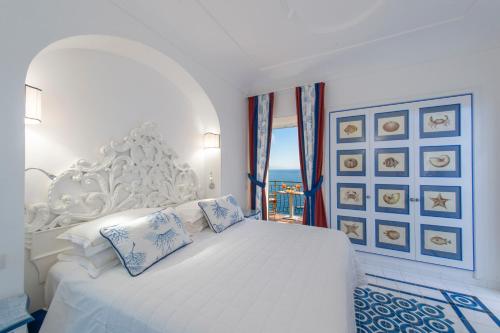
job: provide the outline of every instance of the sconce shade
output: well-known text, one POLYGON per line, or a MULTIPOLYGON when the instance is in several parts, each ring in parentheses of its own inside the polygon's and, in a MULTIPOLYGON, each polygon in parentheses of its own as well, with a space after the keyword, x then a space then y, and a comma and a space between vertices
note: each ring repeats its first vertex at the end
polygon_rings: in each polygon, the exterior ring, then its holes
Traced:
POLYGON ((219 134, 211 133, 205 133, 204 136, 204 148, 220 148, 220 136, 219 134))
POLYGON ((41 95, 42 91, 41 89, 27 85, 25 85, 25 97, 26 101, 25 108, 25 124, 37 124, 41 123, 42 115, 41 95))

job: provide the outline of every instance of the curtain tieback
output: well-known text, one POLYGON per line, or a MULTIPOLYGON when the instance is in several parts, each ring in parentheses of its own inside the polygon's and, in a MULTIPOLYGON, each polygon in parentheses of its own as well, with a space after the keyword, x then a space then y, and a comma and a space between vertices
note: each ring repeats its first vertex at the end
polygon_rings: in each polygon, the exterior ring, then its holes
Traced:
POLYGON ((257 180, 256 177, 252 176, 249 174, 248 173, 248 177, 251 182, 256 185, 262 188, 265 188, 266 184, 263 182, 257 180))
POLYGON ((323 176, 321 176, 318 182, 308 191, 304 191, 304 195, 307 197, 312 197, 321 187, 323 180, 323 176))

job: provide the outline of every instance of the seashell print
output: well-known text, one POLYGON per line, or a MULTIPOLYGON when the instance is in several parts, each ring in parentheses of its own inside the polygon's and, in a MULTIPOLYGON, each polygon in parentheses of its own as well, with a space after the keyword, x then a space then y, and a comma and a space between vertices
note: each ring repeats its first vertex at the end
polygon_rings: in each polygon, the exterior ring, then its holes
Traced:
POLYGON ((350 124, 346 126, 343 131, 344 131, 345 134, 349 135, 354 133, 357 132, 358 128, 357 126, 350 124))
POLYGON ((395 158, 391 157, 388 157, 390 158, 386 158, 383 162, 383 166, 384 165, 389 168, 396 168, 396 167, 399 163, 395 158))
POLYGON ((449 119, 450 118, 446 115, 445 114, 443 118, 438 118, 434 119, 433 116, 430 116, 429 118, 428 125, 430 128, 434 128, 434 129, 441 125, 445 127, 449 126, 450 122, 449 119))
POLYGON ((439 246, 447 245, 453 243, 449 240, 440 236, 434 236, 430 238, 431 242, 439 246))
POLYGON ((352 233, 353 234, 358 237, 360 236, 358 233, 359 225, 354 224, 350 224, 344 223, 345 230, 345 234, 348 235, 352 233))
POLYGON ((448 155, 442 154, 444 155, 429 157, 429 162, 432 166, 440 168, 446 167, 450 162, 451 160, 449 155, 448 155))
POLYGON ((400 238, 400 233, 398 231, 394 230, 388 230, 384 232, 384 235, 390 239, 392 240, 396 240, 400 238))
POLYGON ((349 158, 345 160, 344 161, 344 165, 345 167, 350 169, 354 168, 358 166, 358 161, 354 158, 349 158))
POLYGON ((395 193, 387 194, 387 193, 383 195, 383 201, 387 203, 388 204, 393 205, 399 202, 400 197, 400 193, 395 193))
POLYGON ((360 201, 359 200, 359 193, 355 191, 349 190, 345 192, 344 196, 344 200, 347 201, 352 200, 356 202, 360 201))
POLYGON ((400 125, 398 122, 394 121, 389 121, 385 123, 384 123, 382 127, 386 132, 393 132, 399 129, 400 125))

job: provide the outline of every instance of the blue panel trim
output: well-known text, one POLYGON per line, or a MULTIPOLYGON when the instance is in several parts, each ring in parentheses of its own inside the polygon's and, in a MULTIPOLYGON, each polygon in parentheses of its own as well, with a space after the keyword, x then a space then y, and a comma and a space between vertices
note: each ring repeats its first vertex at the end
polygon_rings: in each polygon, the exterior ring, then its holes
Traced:
POLYGON ((409 133, 410 129, 409 124, 409 110, 402 110, 400 111, 396 111, 376 113, 374 115, 375 141, 403 140, 409 139, 409 133), (403 134, 393 135, 379 135, 378 130, 378 123, 379 119, 390 118, 394 117, 398 117, 403 115, 404 119, 405 132, 403 134))
POLYGON ((460 136, 460 126, 461 122, 460 111, 460 104, 453 104, 449 105, 434 106, 421 108, 420 107, 419 114, 419 126, 420 138, 428 138, 445 137, 449 137, 460 136), (455 111, 455 129, 450 131, 428 132, 424 132, 424 115, 429 113, 442 112, 445 111, 455 111))
POLYGON ((366 184, 360 183, 337 183, 337 208, 340 209, 363 210, 364 212, 366 209, 366 184), (362 190, 362 194, 361 197, 362 201, 362 205, 342 204, 340 201, 340 190, 342 187, 353 188, 357 188, 362 190))
POLYGON ((366 218, 355 217, 349 216, 344 216, 338 215, 337 218, 337 229, 341 231, 341 220, 346 220, 354 222, 362 223, 363 225, 363 234, 362 239, 357 239, 349 237, 349 235, 345 235, 349 238, 352 243, 360 245, 366 245, 367 243, 367 233, 366 222, 366 218))
POLYGON ((461 228, 435 225, 421 224, 420 226, 421 250, 421 254, 430 256, 443 258, 455 260, 462 260, 462 232, 461 228), (453 253, 442 251, 426 249, 425 246, 425 239, 424 234, 425 230, 441 231, 444 232, 455 233, 457 242, 456 247, 456 253, 453 253))
POLYGON ((346 143, 361 142, 365 142, 366 140, 366 124, 365 115, 360 115, 356 116, 352 116, 337 118, 336 122, 337 134, 337 143, 346 143), (356 121, 359 120, 362 122, 362 135, 361 137, 351 138, 340 138, 340 126, 342 122, 345 122, 356 121))
POLYGON ((461 186, 448 186, 426 185, 420 185, 420 216, 427 216, 447 218, 462 219, 461 198, 461 186), (425 192, 429 191, 436 192, 451 192, 455 193, 456 201, 456 212, 451 212, 425 210, 425 192))
POLYGON ((461 160, 460 145, 445 145, 441 146, 420 146, 420 160, 419 162, 420 166, 420 177, 437 177, 456 178, 461 177, 461 160), (424 171, 424 153, 427 152, 440 152, 440 151, 444 152, 451 151, 455 152, 455 161, 456 171, 424 171))
POLYGON ((337 176, 366 176, 366 150, 364 149, 358 149, 354 150, 337 150, 337 176), (362 170, 360 171, 341 171, 339 165, 340 167, 340 159, 341 155, 358 155, 361 154, 362 156, 362 170))
POLYGON ((410 252, 410 232, 409 223, 405 222, 400 222, 375 219, 375 229, 376 247, 381 248, 404 252, 410 252), (380 225, 385 225, 397 227, 404 228, 406 233, 405 245, 403 246, 382 242, 379 237, 379 229, 380 225))
POLYGON ((405 214, 409 215, 409 185, 387 184, 375 184, 375 211, 378 212, 386 213, 405 214), (405 208, 401 208, 379 207, 379 189, 399 190, 403 190, 405 194, 404 195, 405 208))
POLYGON ((378 148, 374 150, 375 154, 375 177, 409 177, 409 147, 399 147, 397 148, 378 148), (405 153, 405 171, 380 171, 378 164, 378 155, 384 153, 405 153))

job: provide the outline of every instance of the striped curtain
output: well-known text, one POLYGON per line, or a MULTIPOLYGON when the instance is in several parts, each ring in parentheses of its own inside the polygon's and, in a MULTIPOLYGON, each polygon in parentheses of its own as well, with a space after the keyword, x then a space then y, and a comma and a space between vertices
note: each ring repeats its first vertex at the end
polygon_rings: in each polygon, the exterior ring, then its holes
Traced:
POLYGON ((248 177, 251 183, 250 190, 250 205, 251 209, 260 210, 261 214, 260 218, 266 220, 267 216, 266 189, 266 181, 269 159, 271 142, 273 113, 274 93, 270 93, 248 98, 249 106, 248 112, 249 120, 249 172, 248 177))
POLYGON ((323 179, 322 173, 323 157, 324 121, 324 97, 325 83, 317 83, 296 88, 296 98, 297 118, 299 142, 299 152, 304 193, 305 197, 303 215, 303 224, 312 226, 323 227, 327 227, 327 223, 324 202, 321 187, 323 179))

